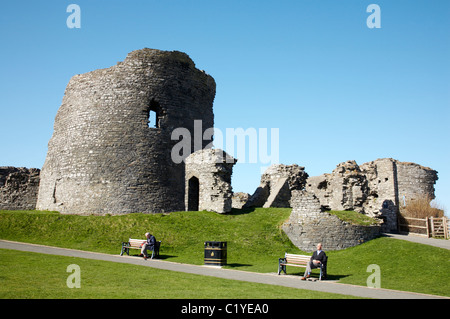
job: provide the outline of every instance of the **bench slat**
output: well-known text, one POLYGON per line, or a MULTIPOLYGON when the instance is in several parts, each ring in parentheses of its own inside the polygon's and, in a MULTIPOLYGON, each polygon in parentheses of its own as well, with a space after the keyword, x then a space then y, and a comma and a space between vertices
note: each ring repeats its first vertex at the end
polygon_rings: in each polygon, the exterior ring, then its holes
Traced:
POLYGON ((309 258, 297 258, 287 257, 286 259, 291 261, 295 261, 302 262, 308 261, 310 260, 310 256, 309 258))
POLYGON ((306 267, 306 265, 292 264, 282 263, 279 265, 287 265, 297 267, 306 267))
POLYGON ((136 249, 140 249, 141 248, 140 246, 146 241, 142 239, 134 239, 130 238, 128 242, 129 244, 128 248, 136 249))
POLYGON ((129 248, 136 248, 134 249, 141 248, 138 246, 141 246, 145 241, 146 240, 138 239, 131 239, 130 237, 129 241, 128 241, 130 245, 129 248))
POLYGON ((295 266, 302 267, 306 267, 307 263, 309 262, 311 257, 306 255, 302 255, 288 254, 286 252, 285 256, 286 262, 282 264, 295 266))

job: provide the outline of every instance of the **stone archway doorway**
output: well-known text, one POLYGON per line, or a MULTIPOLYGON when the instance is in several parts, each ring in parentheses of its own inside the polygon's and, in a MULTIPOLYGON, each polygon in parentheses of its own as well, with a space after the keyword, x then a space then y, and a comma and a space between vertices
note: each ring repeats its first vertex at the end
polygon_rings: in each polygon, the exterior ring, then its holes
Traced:
POLYGON ((198 211, 199 209, 199 179, 194 176, 189 179, 188 184, 188 211, 198 211))

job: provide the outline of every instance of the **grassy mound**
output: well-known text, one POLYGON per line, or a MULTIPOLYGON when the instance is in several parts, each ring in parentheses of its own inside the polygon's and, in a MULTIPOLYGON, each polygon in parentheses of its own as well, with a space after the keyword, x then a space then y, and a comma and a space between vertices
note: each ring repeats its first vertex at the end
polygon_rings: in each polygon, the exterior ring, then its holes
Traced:
POLYGON ((379 223, 377 220, 366 215, 353 211, 328 211, 329 214, 335 215, 340 219, 351 224, 360 225, 366 226, 375 225, 379 223))
POLYGON ((157 239, 162 241, 161 258, 182 263, 203 264, 204 260, 204 241, 227 241, 228 249, 228 261, 229 267, 238 267, 251 268, 255 271, 275 271, 277 258, 282 257, 285 250, 298 251, 291 243, 280 227, 281 223, 289 217, 290 209, 259 208, 254 210, 235 210, 231 214, 221 215, 211 212, 176 212, 168 214, 132 214, 116 216, 88 216, 64 215, 53 212, 40 212, 34 211, 12 212, 4 211, 0 213, 0 220, 1 238, 25 242, 115 254, 120 253, 121 243, 129 238, 145 238, 145 232, 151 232, 157 239), (269 269, 266 264, 267 257, 272 261, 269 269))
MULTIPOLYGON (((305 254, 293 245, 281 229, 281 225, 290 215, 291 209, 269 208, 258 208, 253 210, 236 210, 229 214, 224 215, 208 212, 179 212, 153 215, 141 214, 133 214, 117 216, 88 216, 62 215, 54 212, 18 211, 0 211, 0 238, 11 240, 114 254, 120 254, 121 242, 130 238, 144 238, 144 233, 148 231, 154 234, 158 241, 162 239, 161 258, 170 261, 195 264, 204 264, 204 241, 228 241, 228 268, 261 272, 277 272, 278 258, 283 256, 285 252, 305 254)), ((373 263, 379 265, 381 270, 381 287, 386 288, 450 296, 450 276, 448 272, 450 257, 449 250, 389 238, 381 237, 358 246, 339 251, 326 251, 329 257, 328 270, 329 279, 347 283, 365 286, 369 273, 366 268, 373 263)), ((304 268, 288 267, 288 274, 303 274, 304 268)))

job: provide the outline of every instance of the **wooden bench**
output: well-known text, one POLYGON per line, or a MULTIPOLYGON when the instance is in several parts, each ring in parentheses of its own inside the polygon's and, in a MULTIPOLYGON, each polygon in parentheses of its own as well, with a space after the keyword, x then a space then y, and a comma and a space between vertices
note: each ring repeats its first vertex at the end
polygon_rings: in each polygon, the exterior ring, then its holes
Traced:
MULTIPOLYGON (((129 250, 132 249, 137 249, 140 251, 142 247, 142 244, 146 242, 146 240, 144 239, 135 239, 129 238, 128 242, 122 242, 122 247, 120 255, 121 257, 125 251, 129 256, 129 250)), ((152 250, 152 254, 151 258, 158 257, 161 243, 161 241, 156 241, 154 246, 152 250)))
MULTIPOLYGON (((285 257, 283 258, 279 258, 278 274, 279 276, 282 270, 286 275, 286 266, 304 267, 306 269, 307 265, 311 259, 311 257, 312 256, 291 254, 285 253, 285 257)), ((321 263, 319 269, 320 269, 319 280, 321 280, 324 273, 324 264, 321 263)))

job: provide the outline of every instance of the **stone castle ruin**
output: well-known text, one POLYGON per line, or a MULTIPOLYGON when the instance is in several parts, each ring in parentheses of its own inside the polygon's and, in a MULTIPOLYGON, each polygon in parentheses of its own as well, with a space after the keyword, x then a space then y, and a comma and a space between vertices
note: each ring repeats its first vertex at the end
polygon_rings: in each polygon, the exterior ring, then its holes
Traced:
POLYGON ((48 144, 48 152, 42 170, 10 167, 0 167, 0 209, 27 209, 52 210, 67 214, 96 214, 159 213, 175 211, 207 210, 222 213, 230 212, 232 208, 271 207, 292 207, 292 215, 282 228, 300 249, 309 250, 320 240, 329 249, 342 249, 376 237, 380 231, 395 231, 397 227, 397 210, 402 201, 424 195, 434 198, 434 185, 437 179, 437 171, 416 164, 400 162, 393 159, 380 159, 359 165, 354 160, 341 163, 331 173, 310 177, 302 166, 277 164, 269 167, 261 177, 260 185, 253 194, 233 193, 231 185, 232 170, 236 160, 221 150, 211 148, 211 140, 204 139, 205 131, 214 127, 213 103, 217 84, 211 76, 196 68, 194 62, 184 52, 144 49, 130 52, 125 60, 112 67, 73 76, 68 84, 54 123, 54 132, 48 144), (341 222, 328 210, 353 210, 379 219, 383 223, 373 227, 354 227, 341 222), (175 154, 183 160, 173 160, 173 151, 180 137, 173 133, 179 127, 192 136, 200 134, 201 139, 193 138, 187 141, 188 147, 181 150, 184 154, 175 154), (194 124, 201 121, 201 130, 194 124))
POLYGON ((288 221, 283 224, 282 228, 294 245, 305 251, 313 251, 318 242, 322 243, 328 250, 338 250, 354 246, 375 238, 380 235, 380 225, 370 225, 366 226, 358 225, 354 225, 346 222, 334 215, 329 213, 322 208, 320 202, 314 194, 305 190, 293 190, 291 199, 292 211, 288 221))
POLYGON ((314 194, 318 199, 322 208, 326 210, 353 210, 383 220, 383 230, 388 231, 393 231, 397 229, 397 212, 400 204, 406 200, 413 200, 423 196, 434 199, 434 185, 438 179, 436 171, 414 163, 402 162, 389 158, 385 158, 362 164, 359 167, 355 161, 349 161, 339 164, 332 173, 309 178, 306 185, 306 190, 314 194))
MULTIPOLYGON (((63 213, 84 214, 119 214, 137 212, 154 213, 184 210, 184 182, 185 176, 184 163, 175 164, 171 157, 171 151, 177 141, 170 138, 175 128, 183 127, 194 135, 194 120, 201 120, 204 128, 214 127, 213 103, 215 92, 215 80, 210 76, 196 68, 193 62, 185 53, 144 49, 129 53, 125 60, 112 67, 74 76, 67 86, 63 100, 55 119, 53 135, 49 143, 47 157, 41 173, 41 179, 36 208, 40 210, 55 210, 63 213), (153 117, 154 123, 148 121, 153 117)), ((203 141, 199 148, 204 148, 209 141, 203 141)))
POLYGON ((288 222, 284 224, 283 228, 293 243, 303 250, 314 250, 315 243, 321 242, 329 249, 341 249, 353 246, 377 237, 380 232, 397 232, 397 215, 399 208, 407 200, 414 200, 425 196, 434 200, 434 185, 438 179, 437 172, 429 168, 413 163, 402 162, 389 158, 385 158, 362 164, 359 167, 355 161, 349 161, 339 164, 332 173, 314 177, 309 177, 304 190, 294 192, 291 201, 292 213, 288 222), (380 220, 379 225, 365 226, 351 225, 340 220, 334 215, 326 212, 330 210, 342 211, 352 210, 380 220))
POLYGON ((276 164, 269 167, 262 175, 260 184, 254 193, 243 206, 244 208, 251 207, 291 207, 290 201, 291 199, 291 191, 295 189, 301 190, 304 189, 308 176, 303 167, 299 166, 296 164, 290 165, 276 164))
POLYGON ((268 168, 262 176, 260 184, 252 196, 234 195, 237 201, 247 197, 245 203, 240 202, 239 207, 292 207, 292 212, 290 218, 282 227, 285 232, 294 244, 303 250, 309 251, 314 249, 317 242, 321 242, 330 250, 351 247, 376 237, 382 232, 397 232, 397 214, 400 206, 407 200, 413 200, 425 196, 434 200, 434 185, 438 179, 436 171, 414 163, 402 162, 389 158, 384 158, 359 165, 354 161, 341 162, 332 173, 327 173, 319 176, 309 177, 304 168, 297 165, 289 165, 277 164, 268 168), (336 216, 327 212, 331 210, 338 211, 355 211, 379 220, 379 225, 365 226, 351 225, 342 221, 336 216))
POLYGON ((213 211, 219 213, 226 213, 231 211, 232 207, 232 191, 231 182, 232 168, 237 161, 221 149, 203 149, 195 152, 188 156, 185 161, 186 170, 185 191, 185 206, 187 211, 199 211, 204 210, 213 211))

